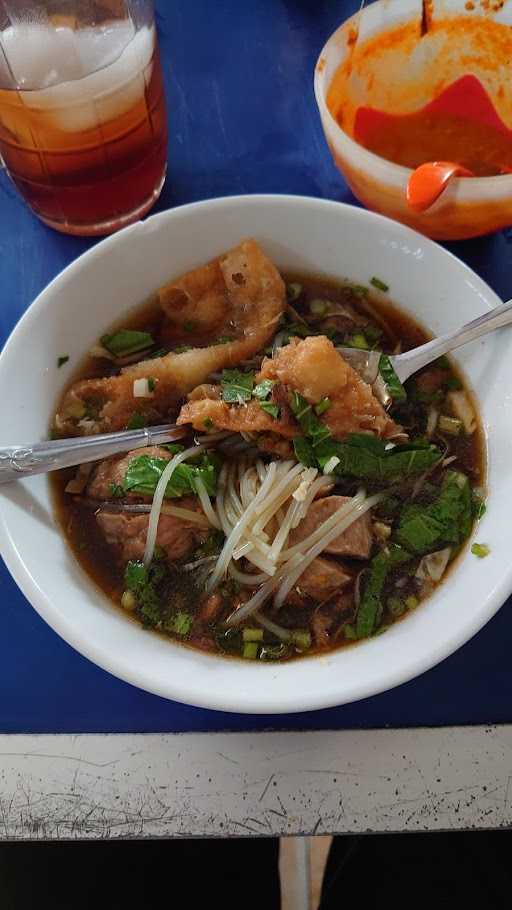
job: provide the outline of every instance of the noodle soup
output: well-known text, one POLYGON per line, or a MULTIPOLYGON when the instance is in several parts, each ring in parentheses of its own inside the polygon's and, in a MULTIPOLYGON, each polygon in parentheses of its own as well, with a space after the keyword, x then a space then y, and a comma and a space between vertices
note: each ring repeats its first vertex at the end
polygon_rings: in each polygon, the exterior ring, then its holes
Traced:
POLYGON ((401 386, 387 356, 417 346, 429 338, 424 330, 390 303, 386 283, 370 274, 367 288, 311 275, 281 275, 254 241, 246 241, 212 262, 167 284, 151 301, 101 337, 60 402, 52 424, 54 433, 63 436, 104 432, 176 420, 184 435, 177 443, 132 452, 56 476, 54 488, 60 522, 79 563, 114 602, 145 627, 201 650, 252 660, 286 660, 346 646, 383 632, 425 600, 450 570, 482 510, 485 473, 480 429, 472 398, 450 361, 443 357, 401 386))

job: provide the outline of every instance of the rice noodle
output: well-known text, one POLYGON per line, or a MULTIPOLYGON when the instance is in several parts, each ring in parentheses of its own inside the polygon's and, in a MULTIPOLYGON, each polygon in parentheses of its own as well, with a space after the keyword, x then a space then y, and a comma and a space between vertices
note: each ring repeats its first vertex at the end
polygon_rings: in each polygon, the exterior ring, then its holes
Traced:
POLYGON ((206 449, 206 445, 195 445, 184 450, 184 451, 173 456, 164 469, 156 487, 149 518, 144 557, 144 565, 148 566, 153 559, 158 529, 158 524, 163 502, 168 483, 177 466, 188 458, 198 454, 206 449))
POLYGON ((281 640, 285 642, 289 641, 291 637, 291 632, 273 621, 256 610, 253 616, 257 621, 257 622, 274 635, 281 640))
POLYGON ((228 574, 234 579, 243 585, 251 587, 264 583, 268 578, 267 573, 253 574, 241 572, 233 563, 230 563, 228 569, 228 574))
POLYGON ((221 524, 219 519, 212 506, 210 499, 203 481, 199 475, 195 479, 194 484, 203 510, 208 520, 210 525, 217 529, 221 530, 221 524))
POLYGON ((234 613, 230 615, 226 621, 226 625, 229 627, 238 625, 256 611, 259 606, 265 602, 279 582, 287 572, 294 568, 302 562, 302 555, 296 555, 291 559, 287 565, 283 565, 277 570, 275 575, 262 585, 262 587, 254 594, 252 598, 240 607, 234 613))
POLYGON ((247 527, 257 508, 265 498, 272 485, 276 471, 276 463, 272 462, 266 474, 266 477, 252 503, 245 511, 233 528, 225 543, 214 571, 209 580, 207 588, 210 592, 225 574, 233 551, 245 528, 247 527))

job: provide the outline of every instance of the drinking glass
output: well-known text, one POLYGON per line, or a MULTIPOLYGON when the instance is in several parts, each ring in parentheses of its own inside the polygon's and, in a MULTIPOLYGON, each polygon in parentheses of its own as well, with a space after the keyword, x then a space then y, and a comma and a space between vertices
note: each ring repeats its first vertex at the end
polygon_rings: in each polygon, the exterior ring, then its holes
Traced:
POLYGON ((0 0, 0 153, 8 173, 33 212, 48 225, 67 234, 94 235, 108 234, 143 216, 158 198, 165 178, 167 155, 167 126, 162 74, 156 38, 153 8, 151 0, 0 0))

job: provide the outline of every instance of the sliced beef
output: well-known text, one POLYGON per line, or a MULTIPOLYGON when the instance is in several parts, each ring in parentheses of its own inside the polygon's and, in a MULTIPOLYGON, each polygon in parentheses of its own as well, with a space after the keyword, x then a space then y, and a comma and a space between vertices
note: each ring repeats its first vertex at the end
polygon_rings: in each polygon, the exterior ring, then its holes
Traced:
MULTIPOLYGON (((370 556, 372 544, 372 534, 370 513, 368 512, 359 518, 345 531, 325 548, 325 553, 342 556, 366 559, 370 556)), ((310 507, 306 516, 300 523, 297 528, 291 531, 288 545, 292 546, 299 543, 311 534, 327 519, 349 501, 348 497, 333 495, 315 500, 310 507)))
MULTIPOLYGON (((108 543, 115 546, 122 562, 142 559, 144 554, 149 518, 148 514, 113 513, 101 510, 97 516, 98 523, 108 543)), ((185 557, 200 545, 207 536, 207 531, 180 518, 167 515, 160 515, 156 544, 163 549, 169 561, 176 561, 185 557)), ((180 501, 180 507, 194 510, 197 508, 195 499, 191 497, 180 501)))

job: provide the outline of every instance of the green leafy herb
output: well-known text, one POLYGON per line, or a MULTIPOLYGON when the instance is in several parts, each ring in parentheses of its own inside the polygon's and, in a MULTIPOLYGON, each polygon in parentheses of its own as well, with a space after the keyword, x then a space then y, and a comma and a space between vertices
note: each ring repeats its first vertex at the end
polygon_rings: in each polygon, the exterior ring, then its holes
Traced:
POLYGON ((184 450, 184 445, 177 443, 167 443, 162 445, 161 443, 160 448, 164 448, 172 454, 178 454, 184 450))
POLYGON ((383 610, 382 595, 385 582, 390 571, 399 565, 410 560, 412 555, 397 544, 390 544, 387 548, 379 553, 371 561, 368 579, 365 585, 357 613, 355 630, 357 639, 365 638, 373 634, 380 622, 383 610))
POLYGON ((215 345, 219 345, 228 343, 234 341, 234 336, 228 335, 222 335, 224 336, 219 336, 219 338, 215 341, 215 345))
POLYGON ((446 381, 445 385, 448 390, 462 390, 463 386, 462 382, 455 376, 450 376, 446 381))
POLYGON ((489 546, 484 544, 474 543, 471 548, 471 553, 476 556, 480 558, 484 558, 489 555, 490 551, 489 546))
POLYGON ((125 494, 124 488, 120 485, 116 483, 110 483, 110 493, 113 498, 122 498, 125 494))
POLYGON ((293 443, 296 459, 307 467, 317 467, 318 465, 314 451, 308 440, 302 436, 298 436, 293 439, 293 443))
MULTIPOLYGON (((197 493, 195 478, 201 478, 206 490, 209 495, 215 495, 220 462, 217 455, 205 453, 198 456, 198 464, 191 464, 183 462, 176 467, 167 486, 165 494, 166 498, 177 498, 190 493, 197 493)), ((169 463, 167 459, 146 455, 134 456, 130 461, 122 484, 125 493, 131 492, 149 496, 153 495, 159 480, 164 470, 169 463)))
POLYGON ((405 507, 402 513, 396 534, 398 542, 415 554, 422 554, 434 551, 447 544, 460 545, 470 533, 472 522, 472 502, 470 485, 467 476, 457 471, 447 471, 440 490, 435 500, 429 506, 413 503, 405 507))
POLYGON ((268 398, 275 384, 274 380, 265 379, 253 388, 252 395, 256 398, 262 401, 268 398))
POLYGON ((122 357, 142 351, 154 345, 154 340, 151 334, 147 332, 124 329, 110 335, 104 335, 101 339, 101 344, 112 354, 117 357, 122 357))
POLYGON ((57 367, 60 368, 64 365, 70 360, 69 355, 63 355, 58 357, 57 362, 57 367))
POLYGON ((221 387, 223 400, 228 403, 233 403, 240 404, 251 399, 254 383, 254 371, 247 372, 245 373, 237 369, 225 369, 222 374, 221 387))
POLYGON ((379 363, 379 371, 386 384, 388 391, 392 398, 394 403, 400 403, 406 400, 407 396, 406 390, 397 375, 392 365, 390 358, 386 355, 382 354, 379 363))
POLYGON ((312 407, 298 392, 294 391, 290 393, 290 403, 291 409, 304 434, 309 439, 313 449, 320 445, 331 436, 329 428, 319 420, 312 407))
POLYGON ((435 445, 416 441, 386 449, 385 443, 376 437, 365 434, 352 434, 342 443, 329 439, 314 449, 318 465, 322 470, 333 455, 340 460, 333 472, 337 477, 346 475, 373 483, 386 484, 424 472, 438 461, 443 455, 435 445))
POLYGON ((126 426, 126 430, 134 430, 143 428, 146 424, 146 421, 144 417, 138 413, 134 413, 129 420, 126 426))
POLYGON ((370 324, 364 327, 364 333, 366 338, 370 343, 373 346, 379 341, 383 334, 383 330, 379 327, 372 324, 370 324))
POLYGON ((259 404, 260 408, 266 413, 270 415, 273 419, 277 420, 279 416, 280 412, 279 406, 271 402, 264 401, 260 401, 259 404))
POLYGON ((183 330, 188 333, 193 332, 196 328, 196 323, 191 320, 188 320, 183 323, 183 330))
POLYGON ((478 521, 482 518, 486 511, 486 506, 485 501, 481 495, 473 490, 472 493, 472 510, 474 519, 478 521))
POLYGON ((370 284, 375 288, 383 292, 389 291, 389 286, 379 278, 374 276, 370 280, 370 284))
POLYGON ((128 561, 125 571, 125 584, 126 588, 136 594, 138 593, 143 586, 147 584, 149 577, 147 568, 142 561, 128 561))
POLYGON ((155 378, 151 377, 149 377, 147 381, 148 385, 148 390, 150 393, 154 391, 156 386, 156 382, 155 378))

